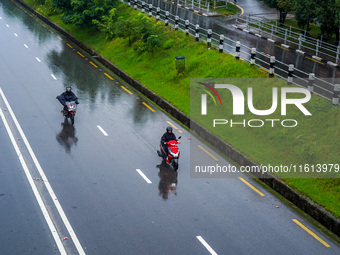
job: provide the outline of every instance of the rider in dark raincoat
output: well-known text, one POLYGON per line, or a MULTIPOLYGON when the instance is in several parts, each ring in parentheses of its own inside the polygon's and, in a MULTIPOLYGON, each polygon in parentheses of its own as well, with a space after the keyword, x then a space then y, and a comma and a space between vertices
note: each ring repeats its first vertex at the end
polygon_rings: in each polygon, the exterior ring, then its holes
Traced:
POLYGON ((64 107, 64 110, 63 108, 62 112, 64 115, 66 110, 67 112, 67 109, 66 102, 73 101, 75 101, 77 105, 78 104, 79 104, 77 96, 71 91, 71 87, 67 86, 69 87, 66 87, 66 91, 64 92, 60 95, 56 97, 59 101, 64 107))

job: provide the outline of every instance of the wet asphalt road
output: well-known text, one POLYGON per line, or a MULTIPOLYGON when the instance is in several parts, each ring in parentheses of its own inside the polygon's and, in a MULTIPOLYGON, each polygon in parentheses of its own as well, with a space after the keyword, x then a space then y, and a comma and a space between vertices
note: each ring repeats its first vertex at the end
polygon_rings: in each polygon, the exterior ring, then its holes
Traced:
POLYGON ((225 254, 338 254, 340 249, 336 243, 288 206, 257 183, 243 175, 239 174, 265 196, 261 196, 238 178, 209 179, 205 178, 190 178, 189 161, 216 164, 215 160, 196 145, 202 146, 218 159, 220 165, 229 163, 139 94, 63 38, 23 11, 10 1, 2 0, 0 4, 0 87, 2 92, 0 99, 1 118, 0 129, 0 254, 60 254, 60 247, 70 254, 191 254, 225 254), (169 122, 176 127, 175 134, 182 137, 180 147, 181 155, 178 173, 162 163, 157 154, 159 140, 169 122), (74 127, 65 123, 60 112, 61 106, 55 97, 63 91, 66 85, 71 85, 80 102, 74 127), (62 245, 58 246, 29 183, 30 177, 43 201, 62 245), (291 220, 297 219, 324 240, 330 247, 325 246, 291 220), (19 159, 24 160, 31 177, 27 176, 19 159), (11 142, 7 129, 7 124, 13 137, 11 142), (29 144, 32 150, 25 145, 25 137, 29 144), (138 173, 137 169, 142 171, 146 179, 138 173), (20 150, 19 157, 15 149, 15 145, 20 150), (18 122, 13 120, 12 111, 18 122), (39 165, 43 171, 44 177, 39 170, 39 165), (53 190, 53 194, 48 188, 48 184, 53 190))
MULTIPOLYGON (((278 11, 274 8, 270 8, 265 5, 264 4, 262 1, 256 0, 237 0, 236 3, 239 6, 244 10, 244 14, 242 15, 253 15, 264 16, 269 19, 277 19, 279 18, 278 11)), ((230 2, 235 2, 233 1, 232 1, 230 2)))

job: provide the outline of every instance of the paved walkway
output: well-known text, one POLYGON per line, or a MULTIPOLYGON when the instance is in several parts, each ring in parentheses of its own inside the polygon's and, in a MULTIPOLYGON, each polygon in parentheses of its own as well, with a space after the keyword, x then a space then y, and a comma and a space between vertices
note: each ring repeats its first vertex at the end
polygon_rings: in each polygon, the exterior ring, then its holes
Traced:
MULTIPOLYGON (((236 2, 233 0, 225 0, 229 3, 236 5, 240 10, 239 16, 252 15, 261 16, 265 16, 265 18, 270 19, 278 19, 279 17, 278 11, 274 8, 270 8, 264 5, 263 2, 256 0, 236 0, 236 2)), ((172 4, 176 4, 179 6, 204 16, 220 16, 220 14, 216 12, 211 7, 209 11, 208 11, 203 8, 199 10, 198 6, 194 6, 190 1, 191 0, 186 1, 182 0, 178 1, 179 0, 163 0, 165 1, 172 4)), ((204 2, 203 0, 201 1, 204 2)))
MULTIPOLYGON (((237 7, 240 8, 241 12, 240 15, 244 16, 247 15, 251 15, 264 16, 268 19, 278 19, 279 15, 278 11, 274 8, 270 8, 264 5, 262 1, 254 0, 237 0, 236 3, 237 7)), ((233 3, 235 2, 232 0, 231 1, 227 1, 233 3)))

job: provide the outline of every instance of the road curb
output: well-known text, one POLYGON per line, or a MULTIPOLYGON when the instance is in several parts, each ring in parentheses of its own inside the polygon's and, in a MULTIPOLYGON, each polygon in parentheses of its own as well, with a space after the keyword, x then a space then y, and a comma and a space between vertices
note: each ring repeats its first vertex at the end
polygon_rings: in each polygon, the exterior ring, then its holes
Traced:
MULTIPOLYGON (((105 58, 101 56, 89 47, 75 38, 61 27, 44 16, 40 14, 30 6, 20 0, 16 1, 34 14, 40 19, 72 41, 72 42, 92 56, 97 56, 95 60, 102 64, 126 82, 151 100, 161 108, 178 120, 184 125, 188 127, 203 139, 238 164, 244 166, 253 166, 257 165, 256 163, 235 149, 229 144, 223 141, 195 121, 190 119, 188 116, 134 79, 105 58)), ((340 220, 319 205, 290 187, 283 181, 276 177, 268 173, 264 174, 259 173, 253 175, 257 178, 297 206, 306 213, 319 222, 335 234, 340 237, 340 220)))

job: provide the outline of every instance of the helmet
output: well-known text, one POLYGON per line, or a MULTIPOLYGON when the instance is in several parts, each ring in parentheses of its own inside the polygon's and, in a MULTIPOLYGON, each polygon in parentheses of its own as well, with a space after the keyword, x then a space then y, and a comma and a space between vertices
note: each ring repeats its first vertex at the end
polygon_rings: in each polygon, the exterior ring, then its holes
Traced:
POLYGON ((73 89, 69 86, 67 86, 66 89, 67 92, 71 92, 71 89, 73 89))
POLYGON ((172 127, 168 126, 166 129, 167 133, 169 131, 173 132, 171 131, 173 130, 172 127))

